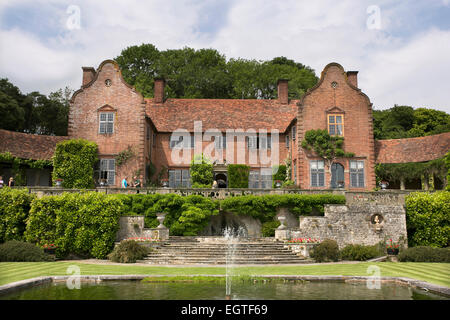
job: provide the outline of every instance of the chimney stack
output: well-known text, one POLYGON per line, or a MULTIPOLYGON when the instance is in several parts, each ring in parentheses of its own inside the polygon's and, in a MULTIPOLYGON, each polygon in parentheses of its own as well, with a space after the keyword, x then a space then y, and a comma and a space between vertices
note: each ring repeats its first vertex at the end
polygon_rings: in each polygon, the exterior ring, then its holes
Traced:
POLYGON ((163 103, 165 99, 164 98, 164 94, 165 80, 161 78, 158 78, 154 79, 154 102, 157 103, 163 103))
POLYGON ((348 71, 347 73, 347 77, 349 81, 353 86, 358 87, 357 77, 358 71, 348 71))
POLYGON ((84 86, 90 82, 92 81, 95 76, 95 69, 92 67, 82 67, 83 72, 82 85, 84 86))
POLYGON ((279 79, 277 84, 278 88, 278 97, 279 103, 283 104, 287 104, 289 103, 288 94, 288 80, 286 79, 279 79))

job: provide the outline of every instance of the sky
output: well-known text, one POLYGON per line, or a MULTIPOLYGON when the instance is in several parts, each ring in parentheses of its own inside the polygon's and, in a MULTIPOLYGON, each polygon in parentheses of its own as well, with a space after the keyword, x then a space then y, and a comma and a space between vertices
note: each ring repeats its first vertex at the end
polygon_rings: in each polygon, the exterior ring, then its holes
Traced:
POLYGON ((82 66, 98 67, 102 61, 116 57, 128 46, 151 43, 160 50, 185 48, 215 48, 228 59, 237 58, 268 60, 278 56, 283 56, 312 67, 318 76, 329 62, 338 62, 348 71, 358 70, 358 87, 368 95, 375 109, 386 109, 398 105, 432 108, 450 112, 450 0, 369 0, 322 0, 312 1, 290 0, 116 0, 0 0, 0 78, 7 78, 25 93, 36 91, 46 94, 67 86, 75 90, 81 87, 82 66))

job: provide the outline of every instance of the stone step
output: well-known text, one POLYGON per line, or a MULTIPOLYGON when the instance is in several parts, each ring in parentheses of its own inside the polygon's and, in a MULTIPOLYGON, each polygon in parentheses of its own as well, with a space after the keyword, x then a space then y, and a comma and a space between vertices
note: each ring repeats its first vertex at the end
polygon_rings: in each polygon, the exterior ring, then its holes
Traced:
MULTIPOLYGON (((146 259, 137 261, 138 263, 155 264, 174 264, 178 265, 187 264, 202 264, 223 265, 227 265, 227 261, 225 260, 186 259, 146 259)), ((284 260, 276 259, 253 260, 245 259, 240 260, 236 260, 231 263, 232 265, 247 264, 300 264, 311 263, 311 260, 293 259, 282 259, 284 260)))

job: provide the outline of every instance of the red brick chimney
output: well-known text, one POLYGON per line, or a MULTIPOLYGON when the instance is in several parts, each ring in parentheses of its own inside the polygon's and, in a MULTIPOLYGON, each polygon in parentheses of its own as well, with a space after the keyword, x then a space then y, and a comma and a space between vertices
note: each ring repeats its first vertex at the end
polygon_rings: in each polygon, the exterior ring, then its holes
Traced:
POLYGON ((96 73, 94 68, 92 67, 82 67, 83 73, 82 85, 84 86, 85 85, 92 81, 95 76, 96 73))
POLYGON ((165 80, 161 78, 158 78, 154 79, 154 102, 157 103, 163 103, 165 99, 164 98, 164 94, 165 80))
POLYGON ((350 83, 356 87, 358 87, 357 77, 358 71, 347 71, 347 77, 350 83))
POLYGON ((288 104, 289 101, 288 96, 288 80, 286 79, 279 79, 277 84, 278 86, 278 99, 281 104, 288 104))

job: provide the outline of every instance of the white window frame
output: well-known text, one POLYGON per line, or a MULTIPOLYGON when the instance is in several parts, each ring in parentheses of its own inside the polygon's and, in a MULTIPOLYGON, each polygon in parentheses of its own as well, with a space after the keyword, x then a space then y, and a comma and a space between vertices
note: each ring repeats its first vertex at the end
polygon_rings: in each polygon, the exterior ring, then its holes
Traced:
POLYGON ((107 181, 107 185, 115 185, 115 159, 100 159, 99 170, 99 178, 102 179, 106 179, 107 181), (106 173, 106 177, 102 177, 104 172, 106 173))
POLYGON ((114 132, 114 124, 115 116, 114 112, 99 112, 99 134, 113 134, 114 132), (106 117, 104 118, 106 119, 102 120, 102 116, 106 117), (105 130, 102 130, 102 124, 103 125, 103 129, 105 130), (111 116, 111 120, 109 116, 111 116), (111 129, 111 130, 108 129, 112 128, 111 129))
POLYGON ((310 160, 310 186, 313 187, 325 187, 325 174, 324 161, 322 160, 310 160), (313 183, 314 179, 313 178, 314 175, 316 177, 315 181, 317 183, 313 183), (323 178, 322 180, 319 178, 323 178))
POLYGON ((350 187, 355 188, 364 188, 365 186, 365 167, 364 160, 349 160, 350 182, 350 187))

